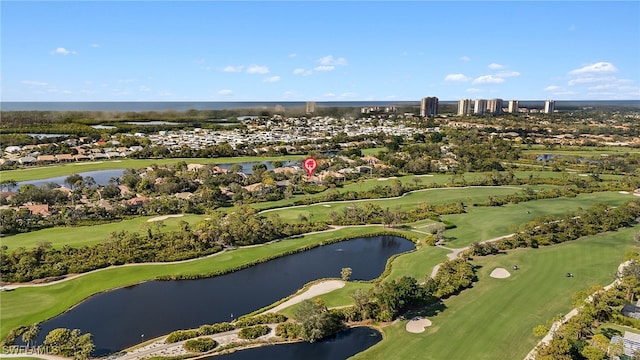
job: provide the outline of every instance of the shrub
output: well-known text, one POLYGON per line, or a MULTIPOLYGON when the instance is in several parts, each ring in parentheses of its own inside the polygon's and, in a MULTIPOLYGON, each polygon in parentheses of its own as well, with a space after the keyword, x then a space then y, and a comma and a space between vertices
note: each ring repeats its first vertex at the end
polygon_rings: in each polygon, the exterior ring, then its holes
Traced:
POLYGON ((233 330, 236 328, 233 324, 226 322, 221 322, 223 323, 218 323, 210 325, 202 325, 197 331, 199 336, 206 335, 211 335, 219 333, 233 330))
POLYGON ((268 334, 271 330, 268 326, 264 325, 257 325, 250 327, 244 328, 238 333, 239 338, 246 339, 255 339, 261 336, 268 334))
POLYGON ((278 324, 275 330, 275 335, 287 339, 294 339, 299 338, 302 330, 301 324, 290 322, 286 322, 278 324))
POLYGON ((198 336, 198 330, 178 330, 174 331, 168 335, 165 341, 167 343, 173 343, 185 340, 194 338, 198 336))
POLYGON ((288 319, 286 316, 275 313, 266 313, 260 315, 249 317, 242 318, 233 323, 237 328, 261 324, 280 323, 284 322, 288 319))
POLYGON ((210 338, 200 338, 186 341, 184 345, 184 349, 191 352, 207 352, 213 349, 217 346, 217 342, 210 338))

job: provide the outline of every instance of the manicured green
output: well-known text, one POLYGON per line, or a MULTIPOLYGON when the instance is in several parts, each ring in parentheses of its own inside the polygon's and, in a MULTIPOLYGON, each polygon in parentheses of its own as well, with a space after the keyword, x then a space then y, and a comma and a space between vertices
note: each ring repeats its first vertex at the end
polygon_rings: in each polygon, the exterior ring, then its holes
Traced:
POLYGON ((293 161, 305 159, 303 155, 289 155, 285 156, 269 157, 254 156, 219 158, 178 158, 156 159, 128 159, 107 161, 85 162, 73 163, 58 165, 38 167, 33 167, 14 170, 7 170, 0 172, 0 180, 7 180, 11 179, 17 181, 35 180, 68 175, 75 173, 103 170, 118 169, 141 168, 149 166, 153 164, 160 165, 174 164, 180 162, 206 164, 220 164, 248 162, 277 161, 293 161))
POLYGON ((90 246, 107 240, 112 232, 124 231, 131 232, 145 232, 148 227, 155 231, 156 226, 160 226, 160 231, 171 231, 178 230, 181 221, 186 221, 192 226, 208 217, 204 215, 186 214, 183 216, 175 218, 170 218, 160 221, 148 222, 148 220, 157 216, 148 216, 106 224, 74 227, 57 227, 0 238, 0 243, 7 246, 10 251, 19 247, 31 248, 42 242, 51 242, 54 248, 58 248, 67 245, 73 247, 90 246))
POLYGON ((576 210, 581 207, 586 209, 596 203, 605 202, 614 205, 620 205, 635 198, 631 195, 614 192, 601 192, 589 194, 581 194, 573 198, 559 198, 531 201, 497 207, 468 207, 466 214, 444 215, 442 219, 451 222, 458 227, 445 231, 446 242, 445 246, 455 248, 467 246, 476 241, 478 242, 513 233, 519 225, 531 221, 540 216, 549 214, 560 215, 571 210, 576 210))
POLYGON ((425 332, 416 335, 405 331, 406 320, 384 328, 384 339, 368 350, 355 356, 354 359, 496 359, 521 359, 537 344, 531 329, 540 324, 547 324, 557 315, 567 313, 571 308, 572 293, 586 289, 593 285, 607 285, 613 280, 618 264, 622 262, 624 253, 633 248, 632 234, 639 230, 635 228, 591 237, 546 248, 513 250, 506 255, 491 256, 474 259, 473 263, 480 266, 478 273, 479 281, 471 288, 443 302, 445 309, 436 316, 428 316, 433 323, 425 332), (489 277, 490 272, 497 267, 507 268, 512 274, 508 279, 497 279, 489 277), (519 271, 510 270, 513 264, 519 265, 519 271), (564 275, 571 271, 575 276, 569 279, 564 275))
POLYGON ((438 204, 457 202, 462 202, 469 205, 475 202, 485 201, 490 196, 501 196, 518 192, 522 188, 514 187, 474 187, 472 188, 440 188, 421 190, 406 194, 400 198, 378 199, 355 201, 332 202, 274 210, 269 212, 279 215, 282 220, 289 222, 300 222, 301 216, 304 216, 314 222, 325 221, 329 221, 329 215, 333 210, 339 213, 345 208, 357 204, 363 206, 367 203, 377 204, 384 209, 388 208, 392 211, 402 210, 406 211, 423 203, 438 204))
POLYGON ((0 339, 4 338, 11 329, 21 325, 28 325, 48 319, 62 312, 93 294, 150 280, 160 276, 181 275, 198 275, 231 269, 266 258, 275 256, 340 237, 357 237, 380 232, 384 228, 375 226, 371 227, 358 227, 318 233, 259 246, 242 248, 221 253, 204 258, 172 264, 158 264, 122 266, 89 273, 71 280, 51 285, 39 287, 22 287, 12 291, 0 292, 0 339))

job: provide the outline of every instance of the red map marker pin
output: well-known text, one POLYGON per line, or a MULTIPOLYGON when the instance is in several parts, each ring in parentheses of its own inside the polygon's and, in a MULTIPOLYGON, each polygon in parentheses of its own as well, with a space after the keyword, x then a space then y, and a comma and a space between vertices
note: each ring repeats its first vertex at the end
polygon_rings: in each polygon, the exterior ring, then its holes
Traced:
POLYGON ((313 173, 317 167, 317 161, 313 158, 308 158, 304 160, 303 165, 304 167, 307 171, 309 177, 310 177, 314 174, 313 173))

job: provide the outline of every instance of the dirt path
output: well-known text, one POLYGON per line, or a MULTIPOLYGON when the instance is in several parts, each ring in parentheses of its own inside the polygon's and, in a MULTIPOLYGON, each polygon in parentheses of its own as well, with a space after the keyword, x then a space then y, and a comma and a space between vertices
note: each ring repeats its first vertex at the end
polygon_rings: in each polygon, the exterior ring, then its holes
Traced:
MULTIPOLYGON (((118 360, 130 360, 147 358, 152 357, 170 357, 191 354, 185 350, 183 346, 186 341, 167 344, 165 341, 166 335, 153 340, 152 342, 128 352, 124 355, 118 358, 118 360)), ((218 346, 223 346, 232 343, 244 342, 248 345, 254 341, 243 340, 238 337, 239 329, 203 337, 214 339, 218 344, 218 346)), ((272 330, 266 335, 259 338, 258 341, 268 341, 276 337, 275 334, 275 330, 276 324, 267 324, 272 330)))

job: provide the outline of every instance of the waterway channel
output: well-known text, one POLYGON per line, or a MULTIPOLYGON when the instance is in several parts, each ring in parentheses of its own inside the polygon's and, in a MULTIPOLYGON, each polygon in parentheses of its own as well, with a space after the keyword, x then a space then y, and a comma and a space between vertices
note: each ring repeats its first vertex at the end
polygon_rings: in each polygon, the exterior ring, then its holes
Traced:
POLYGON ((405 239, 391 236, 380 236, 369 238, 360 238, 319 247, 303 252, 279 258, 232 273, 207 279, 174 281, 152 281, 95 295, 66 312, 43 323, 38 342, 42 342, 44 336, 53 329, 62 327, 76 329, 93 334, 96 347, 95 356, 113 353, 138 343, 142 340, 157 337, 177 329, 197 328, 201 325, 229 321, 275 302, 293 293, 307 283, 320 278, 339 277, 342 267, 352 267, 352 280, 371 280, 377 278, 384 270, 387 261, 390 257, 413 249, 415 244, 405 239))

